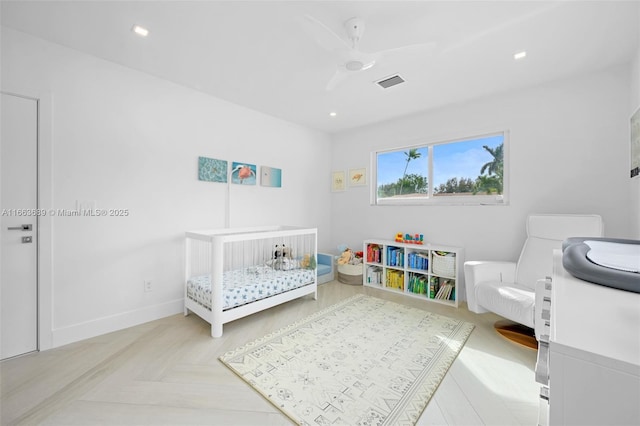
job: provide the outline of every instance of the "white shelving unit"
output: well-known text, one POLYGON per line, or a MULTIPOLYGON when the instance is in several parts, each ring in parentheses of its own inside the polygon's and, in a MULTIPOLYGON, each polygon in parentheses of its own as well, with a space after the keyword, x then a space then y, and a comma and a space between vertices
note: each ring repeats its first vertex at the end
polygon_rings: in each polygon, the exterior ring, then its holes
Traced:
POLYGON ((363 271, 363 285, 401 293, 408 296, 442 304, 458 307, 459 295, 464 292, 462 266, 464 262, 464 248, 432 244, 413 244, 397 242, 390 240, 364 240, 363 247, 364 266, 363 271))

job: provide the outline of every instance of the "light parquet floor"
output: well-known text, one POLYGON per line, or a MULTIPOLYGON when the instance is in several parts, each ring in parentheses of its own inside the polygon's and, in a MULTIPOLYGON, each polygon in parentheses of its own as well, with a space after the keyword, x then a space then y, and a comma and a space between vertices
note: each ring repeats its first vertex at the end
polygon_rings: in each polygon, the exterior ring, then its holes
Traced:
POLYGON ((419 420, 418 425, 536 425, 539 387, 534 380, 535 351, 508 342, 494 331, 493 323, 500 318, 492 314, 477 315, 469 312, 464 305, 457 309, 375 289, 346 285, 334 281, 320 286, 317 301, 308 296, 227 324, 222 338, 211 339, 209 325, 195 315, 177 315, 54 349, 28 355, 0 363, 1 396, 0 403, 0 424, 5 425, 192 425, 290 425, 291 421, 216 359, 223 353, 305 317, 359 292, 475 323, 476 327, 419 420))

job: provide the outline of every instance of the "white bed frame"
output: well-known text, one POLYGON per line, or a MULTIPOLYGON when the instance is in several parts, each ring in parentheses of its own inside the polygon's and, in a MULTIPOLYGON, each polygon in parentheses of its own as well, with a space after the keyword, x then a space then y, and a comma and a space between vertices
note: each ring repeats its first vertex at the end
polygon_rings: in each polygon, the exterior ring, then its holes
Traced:
POLYGON ((243 241, 268 240, 297 236, 313 236, 313 253, 317 255, 317 228, 303 228, 288 226, 263 226, 263 227, 223 229, 186 232, 185 251, 185 272, 184 313, 186 317, 191 311, 211 324, 211 337, 221 337, 223 333, 223 324, 312 293, 317 301, 317 269, 315 274, 313 283, 243 305, 223 310, 223 293, 222 284, 225 261, 224 256, 224 243, 243 241), (187 296, 187 281, 195 275, 204 273, 211 273, 212 292, 211 311, 187 296), (204 259, 193 250, 192 244, 203 242, 210 245, 210 258, 204 259), (209 271, 202 271, 203 265, 209 271))

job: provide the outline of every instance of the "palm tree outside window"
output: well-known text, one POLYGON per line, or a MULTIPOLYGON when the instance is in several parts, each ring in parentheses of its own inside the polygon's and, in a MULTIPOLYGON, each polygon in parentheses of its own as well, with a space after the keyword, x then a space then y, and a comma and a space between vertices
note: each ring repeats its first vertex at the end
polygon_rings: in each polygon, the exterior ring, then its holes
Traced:
POLYGON ((444 142, 429 143, 374 153, 376 179, 372 181, 375 204, 409 205, 424 204, 504 204, 505 196, 505 143, 509 137, 506 131, 499 133, 444 142))

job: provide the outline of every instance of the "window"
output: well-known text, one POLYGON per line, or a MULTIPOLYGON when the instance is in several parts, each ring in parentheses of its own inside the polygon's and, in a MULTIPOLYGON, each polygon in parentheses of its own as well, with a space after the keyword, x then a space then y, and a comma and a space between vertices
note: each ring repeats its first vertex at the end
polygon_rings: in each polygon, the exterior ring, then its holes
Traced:
POLYGON ((372 181, 372 199, 374 204, 383 205, 448 204, 504 204, 506 183, 504 150, 507 137, 506 132, 456 140, 411 146, 400 149, 375 152, 372 157, 374 163, 375 177, 372 181))

